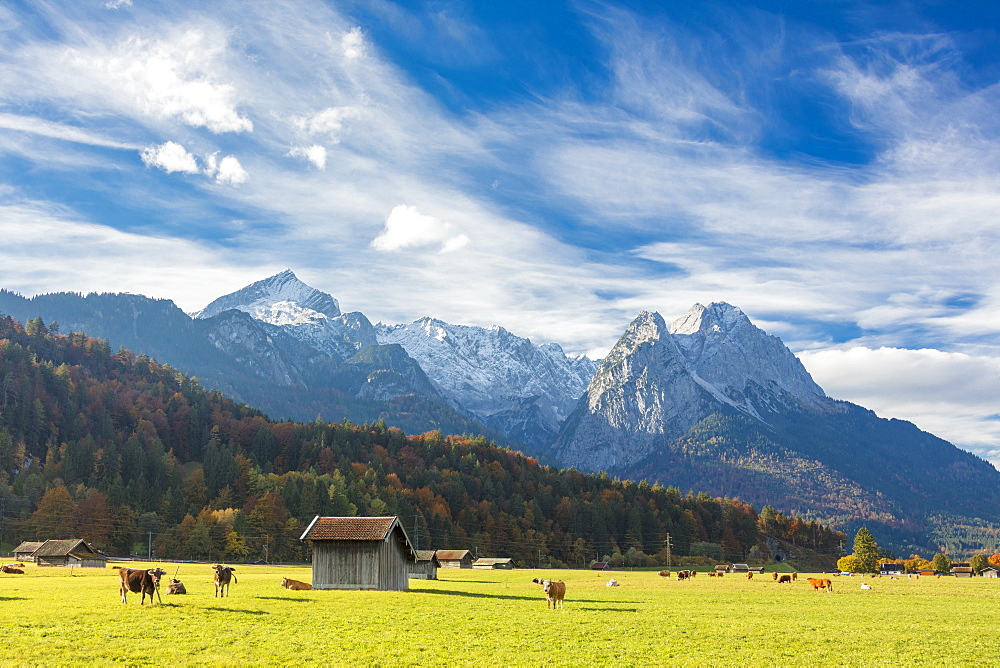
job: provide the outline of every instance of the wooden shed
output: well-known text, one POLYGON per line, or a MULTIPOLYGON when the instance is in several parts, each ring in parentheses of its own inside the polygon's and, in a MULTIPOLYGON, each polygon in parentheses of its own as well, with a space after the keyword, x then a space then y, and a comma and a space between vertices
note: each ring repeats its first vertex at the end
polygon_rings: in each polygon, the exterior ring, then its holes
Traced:
POLYGON ((106 557, 95 550, 82 539, 69 539, 67 540, 47 540, 32 553, 37 566, 89 567, 106 568, 106 557))
POLYGON ((33 553, 40 547, 43 545, 44 541, 39 541, 35 542, 31 541, 24 541, 13 550, 14 559, 20 562, 30 561, 34 561, 33 553))
POLYGON ((970 578, 974 576, 974 572, 972 567, 966 564, 954 566, 951 570, 951 574, 956 577, 966 577, 970 578))
POLYGON ((408 537, 397 517, 324 517, 316 516, 301 536, 301 540, 309 542, 312 549, 312 589, 367 589, 387 591, 407 591, 411 566, 416 562, 416 554, 408 537))
POLYGON ((440 567, 440 563, 434 550, 415 550, 416 560, 409 568, 409 578, 437 580, 437 571, 440 567))
POLYGON ((592 570, 602 570, 600 571, 610 570, 610 565, 606 562, 594 562, 590 565, 592 570))
POLYGON ((475 569, 513 569, 513 560, 510 558, 480 558, 471 565, 475 569))
POLYGON ((442 568, 471 568, 475 560, 470 550, 437 550, 436 554, 442 568))
POLYGON ((734 563, 731 568, 731 572, 736 573, 747 573, 751 570, 748 564, 734 563))
POLYGON ((987 567, 982 570, 981 575, 982 577, 989 578, 993 579, 1000 578, 1000 569, 993 567, 987 567))
POLYGON ((714 572, 718 575, 718 574, 722 574, 732 572, 730 565, 726 564, 720 564, 715 566, 714 572))

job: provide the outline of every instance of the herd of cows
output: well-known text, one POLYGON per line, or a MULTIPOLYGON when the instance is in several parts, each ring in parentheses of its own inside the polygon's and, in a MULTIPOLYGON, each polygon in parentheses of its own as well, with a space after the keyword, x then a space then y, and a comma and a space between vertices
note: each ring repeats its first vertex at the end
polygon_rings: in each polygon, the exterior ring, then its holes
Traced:
MULTIPOLYGON (((163 603, 159 596, 159 584, 166 571, 161 568, 143 569, 137 569, 115 566, 120 576, 120 589, 122 604, 127 603, 127 594, 131 592, 141 594, 140 605, 144 604, 147 594, 152 605, 155 593, 158 600, 163 603)), ((214 571, 215 597, 228 597, 230 582, 239 582, 233 574, 234 567, 217 564, 212 567, 214 571)), ((174 578, 170 582, 167 589, 167 594, 186 594, 187 590, 181 581, 174 578)))

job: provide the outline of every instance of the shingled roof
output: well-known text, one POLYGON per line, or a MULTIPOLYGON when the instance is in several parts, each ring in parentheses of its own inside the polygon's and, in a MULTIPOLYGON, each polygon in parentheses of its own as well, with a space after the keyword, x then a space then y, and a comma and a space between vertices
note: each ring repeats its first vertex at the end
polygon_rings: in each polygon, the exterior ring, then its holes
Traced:
POLYGON ((384 541, 397 521, 397 517, 323 517, 317 516, 301 536, 300 540, 339 540, 362 541, 384 541))
POLYGON ((70 539, 66 540, 47 540, 38 549, 34 551, 33 556, 38 557, 52 557, 67 556, 71 554, 84 555, 97 555, 97 552, 90 547, 83 539, 70 539))
POLYGON ((43 545, 44 541, 24 541, 11 552, 14 554, 28 554, 32 553, 43 545))

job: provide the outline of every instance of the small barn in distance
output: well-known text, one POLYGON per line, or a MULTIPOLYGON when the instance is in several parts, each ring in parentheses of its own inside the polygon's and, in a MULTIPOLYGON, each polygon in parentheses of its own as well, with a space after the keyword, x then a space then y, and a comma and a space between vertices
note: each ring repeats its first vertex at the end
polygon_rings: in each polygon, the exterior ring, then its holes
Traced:
POLYGON ((21 562, 30 561, 34 561, 33 553, 40 547, 43 545, 44 541, 34 542, 30 541, 23 542, 14 549, 12 553, 15 560, 21 562))
POLYGON ((592 563, 590 568, 593 570, 599 570, 604 571, 610 569, 610 565, 606 562, 596 562, 596 561, 592 563))
POLYGON ((409 568, 409 577, 419 579, 437 580, 437 570, 441 566, 434 550, 415 550, 416 560, 409 568))
POLYGON ((480 558, 471 565, 475 569, 513 569, 513 560, 510 558, 480 558))
POLYGON ((1000 569, 993 567, 987 567, 981 572, 981 576, 987 578, 995 579, 1000 577, 1000 569))
POLYGON ((69 539, 67 540, 47 540, 31 554, 38 566, 89 567, 106 568, 106 557, 96 551, 82 539, 69 539))
POLYGON ((308 542, 312 548, 312 589, 367 589, 387 591, 408 591, 409 572, 416 559, 416 554, 408 537, 397 517, 324 517, 316 516, 301 536, 301 540, 308 542))
POLYGON ((471 551, 467 550, 437 550, 436 555, 441 565, 440 568, 471 568, 474 561, 471 551))

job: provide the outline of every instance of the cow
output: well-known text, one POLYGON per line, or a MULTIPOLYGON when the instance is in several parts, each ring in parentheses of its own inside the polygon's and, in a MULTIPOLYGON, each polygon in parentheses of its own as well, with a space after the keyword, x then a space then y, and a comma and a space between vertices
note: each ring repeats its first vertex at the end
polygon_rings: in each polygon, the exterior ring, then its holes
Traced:
POLYGON ((312 585, 301 581, 290 579, 286 577, 282 578, 281 585, 284 588, 288 590, 312 590, 312 585))
POLYGON ((671 575, 671 571, 667 570, 662 570, 657 574, 662 577, 669 578, 671 575))
POLYGON ((677 572, 677 581, 685 580, 693 576, 693 571, 689 570, 681 570, 677 572))
POLYGON ((4 565, 0 566, 0 570, 4 573, 11 574, 24 574, 24 570, 14 565, 4 565))
POLYGON ((773 572, 772 575, 772 579, 775 581, 777 581, 779 576, 777 572, 773 572))
POLYGON ((808 582, 812 586, 814 590, 826 589, 828 593, 832 593, 832 581, 827 578, 808 578, 808 582))
POLYGON ((753 572, 748 572, 746 577, 747 577, 748 580, 751 580, 753 577, 753 572))
POLYGON ((778 579, 778 583, 791 583, 791 576, 789 575, 781 575, 778 579))
POLYGON ((215 593, 216 597, 228 597, 230 582, 238 582, 233 572, 236 568, 217 564, 212 567, 215 572, 214 580, 215 586, 215 593))
POLYGON ((168 583, 166 594, 170 595, 173 594, 182 595, 187 594, 186 589, 184 585, 180 580, 172 578, 169 584, 168 583))
POLYGON ((545 595, 546 593, 547 609, 550 607, 553 609, 564 607, 564 601, 566 586, 564 582, 560 580, 543 580, 535 578, 532 582, 542 585, 545 595))
POLYGON ((127 601, 126 596, 129 591, 141 594, 140 605, 144 604, 145 597, 149 595, 151 606, 154 602, 154 592, 159 596, 158 585, 161 577, 166 575, 166 571, 160 568, 146 569, 136 569, 121 567, 113 567, 119 570, 121 599, 124 605, 127 601))
POLYGON ((861 591, 862 590, 872 590, 872 586, 870 584, 864 583, 860 586, 861 591))
POLYGON ((797 572, 793 572, 791 575, 792 581, 796 581, 797 579, 797 572))
POLYGON ((606 587, 617 587, 618 585, 618 580, 611 578, 612 579, 608 580, 608 584, 604 585, 606 587))

